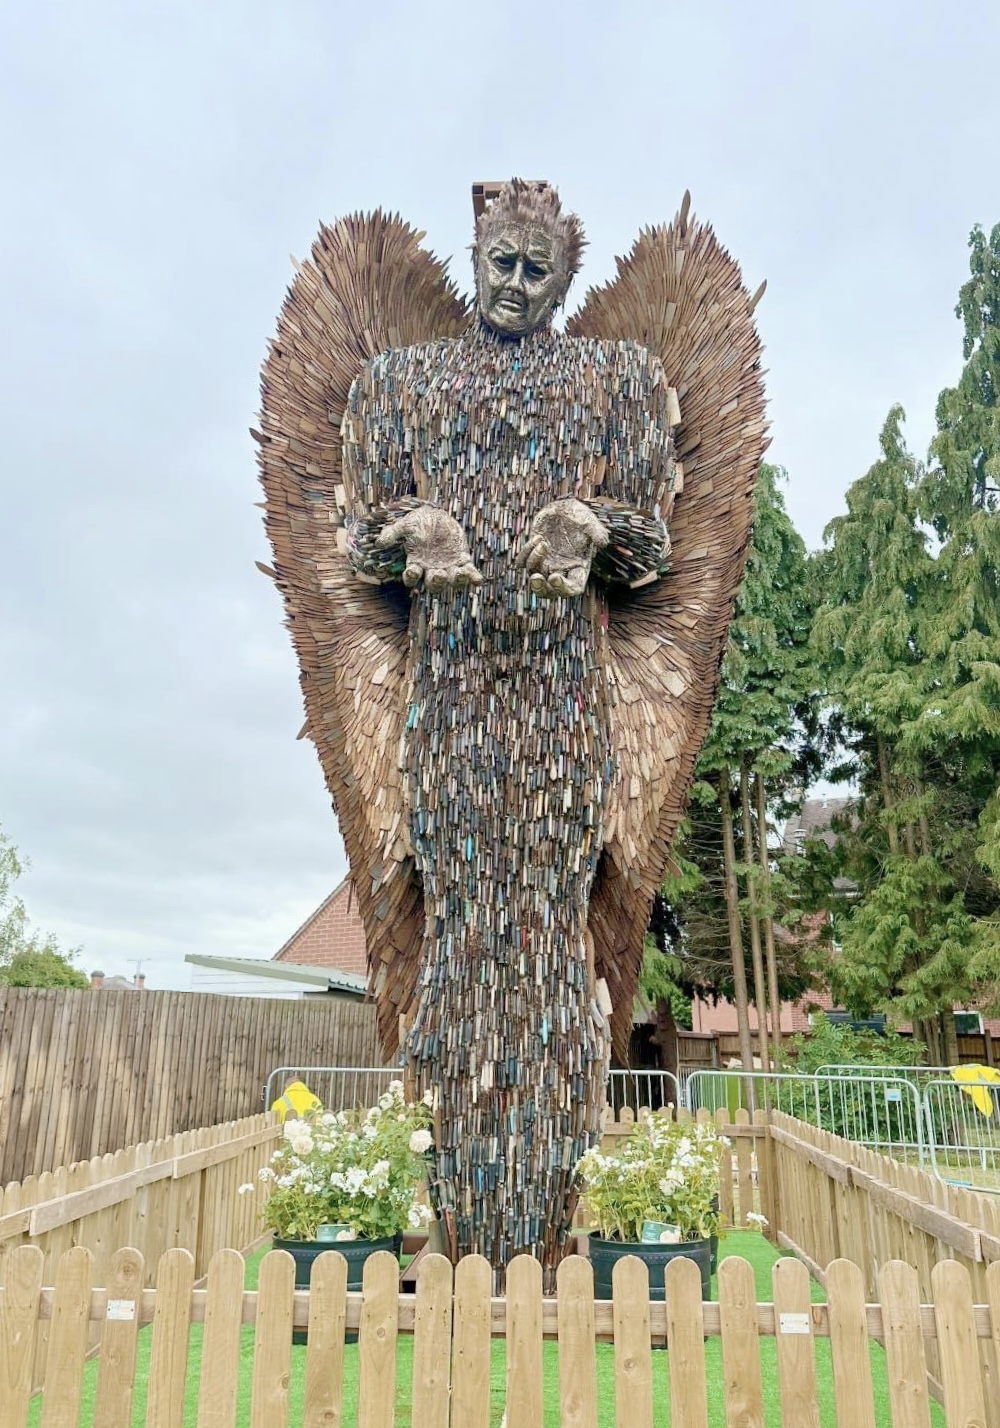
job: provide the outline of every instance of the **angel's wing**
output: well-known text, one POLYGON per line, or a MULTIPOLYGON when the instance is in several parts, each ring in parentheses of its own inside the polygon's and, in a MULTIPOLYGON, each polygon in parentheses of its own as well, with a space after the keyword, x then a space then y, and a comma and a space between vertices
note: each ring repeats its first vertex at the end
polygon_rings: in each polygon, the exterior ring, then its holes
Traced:
POLYGON ((356 882, 384 1048, 391 1053, 398 1034, 397 1010, 409 1004, 418 969, 423 921, 421 892, 409 848, 398 767, 406 663, 408 599, 365 584, 347 570, 341 516, 346 504, 341 467, 341 423, 351 384, 369 359, 386 350, 459 334, 467 324, 467 310, 438 261, 419 245, 424 235, 378 211, 324 227, 288 291, 263 371, 259 468, 266 495, 265 524, 274 552, 274 573, 298 657, 306 712, 304 732, 316 745, 356 882))
POLYGON ((695 761, 712 717, 720 663, 750 534, 754 480, 766 444, 760 344, 751 315, 758 297, 749 298, 737 265, 708 228, 687 217, 687 198, 672 225, 645 230, 609 285, 592 291, 566 328, 573 336, 638 341, 658 355, 680 402, 681 424, 675 435, 681 474, 671 522, 672 566, 665 579, 622 598, 610 611, 611 676, 614 684, 613 735, 620 769, 605 846, 591 898, 589 926, 594 939, 596 972, 607 980, 613 1004, 612 1024, 617 1052, 626 1058, 633 1006, 652 898, 668 867, 671 844, 686 801, 695 761))

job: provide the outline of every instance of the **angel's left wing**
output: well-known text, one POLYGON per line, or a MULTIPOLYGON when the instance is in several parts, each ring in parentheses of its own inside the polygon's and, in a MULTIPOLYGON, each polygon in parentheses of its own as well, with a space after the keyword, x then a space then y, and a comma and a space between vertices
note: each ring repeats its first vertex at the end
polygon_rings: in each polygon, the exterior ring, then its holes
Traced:
POLYGON ((754 481, 766 445, 760 347, 752 316, 755 303, 743 286, 739 268, 708 227, 689 220, 686 201, 672 225, 644 231, 627 259, 619 259, 617 280, 589 293, 583 308, 566 325, 572 336, 639 343, 658 358, 680 408, 671 416, 678 462, 670 530, 672 545, 669 571, 663 579, 612 599, 609 622, 612 734, 619 771, 608 819, 608 834, 591 897, 589 927, 594 938, 596 971, 610 986, 615 1050, 626 1059, 633 1007, 653 895, 664 877, 677 824, 685 807, 696 758, 711 721, 721 659, 750 536, 754 481))
POLYGON ((419 245, 423 236, 394 216, 378 213, 348 217, 320 231, 309 260, 300 265, 285 300, 263 370, 259 465, 265 493, 265 524, 274 552, 274 571, 299 663, 307 719, 303 732, 315 743, 346 847, 366 935, 372 987, 377 999, 383 1048, 390 1055, 398 1042, 398 1011, 408 1007, 418 971, 423 921, 421 890, 409 849, 398 767, 406 660, 408 600, 358 579, 348 568, 342 516, 351 494, 344 491, 341 427, 351 386, 369 360, 386 350, 459 335, 467 323, 467 310, 438 261, 419 245))

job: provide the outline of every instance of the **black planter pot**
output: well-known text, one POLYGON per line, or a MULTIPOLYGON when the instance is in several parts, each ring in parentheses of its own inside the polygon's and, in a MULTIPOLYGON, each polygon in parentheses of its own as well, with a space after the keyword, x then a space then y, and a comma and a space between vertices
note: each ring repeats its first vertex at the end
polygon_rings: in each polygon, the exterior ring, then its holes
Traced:
MULTIPOLYGON (((295 1263, 295 1284, 297 1288, 309 1288, 312 1264, 324 1252, 333 1250, 343 1255, 347 1263, 347 1290, 361 1290, 365 1262, 374 1252, 385 1251, 398 1255, 398 1240, 393 1237, 374 1239, 358 1239, 350 1241, 287 1240, 273 1236, 273 1248, 288 1251, 295 1263)), ((307 1330, 294 1330, 292 1343, 304 1345, 307 1341, 307 1330)), ((357 1335, 348 1332, 346 1342, 356 1342, 357 1335)))
POLYGON ((646 1263, 649 1278, 651 1301, 663 1301, 665 1297, 664 1275, 668 1261, 681 1257, 692 1259, 698 1266, 701 1276, 703 1301, 711 1298, 711 1241, 707 1239, 673 1244, 620 1242, 606 1240, 592 1234, 589 1238, 589 1252, 594 1274, 594 1293, 596 1299, 608 1300, 612 1299, 612 1278, 614 1267, 618 1260, 632 1254, 646 1263))

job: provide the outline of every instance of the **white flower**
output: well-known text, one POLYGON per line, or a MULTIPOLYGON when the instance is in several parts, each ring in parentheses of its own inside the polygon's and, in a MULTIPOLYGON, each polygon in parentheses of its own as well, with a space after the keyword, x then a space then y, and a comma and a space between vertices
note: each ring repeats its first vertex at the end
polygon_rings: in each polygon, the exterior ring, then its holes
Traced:
POLYGON ((367 1174, 365 1170, 359 1167, 352 1167, 344 1174, 344 1187, 349 1193, 354 1194, 358 1193, 363 1187, 367 1179, 367 1174))
POLYGON ((422 1103, 429 1108, 432 1108, 434 1103, 434 1094, 432 1090, 428 1089, 424 1094, 422 1098, 422 1103))
POLYGON ((275 1171, 271 1168, 266 1166, 258 1171, 258 1181, 265 1182, 272 1181, 276 1178, 275 1171))
POLYGON ((758 1226, 762 1229, 768 1226, 769 1222, 767 1218, 762 1214, 755 1212, 746 1212, 745 1219, 750 1223, 758 1226))
POLYGON ((390 1109, 393 1104, 394 1098, 390 1093, 386 1092, 379 1098, 379 1108, 384 1111, 390 1109))
POLYGON ((386 1159, 380 1159, 371 1169, 371 1177, 374 1179, 384 1176, 388 1173, 390 1166, 390 1162, 386 1159))
POLYGON ((430 1223, 433 1214, 427 1205, 414 1203, 410 1208, 408 1212, 408 1223, 411 1228, 419 1228, 430 1223))
POLYGON ((312 1137, 307 1134, 302 1134, 289 1141, 292 1150, 297 1155, 301 1157, 307 1156, 313 1151, 314 1145, 312 1137))
POLYGON ((238 1194, 242 1196, 248 1194, 252 1194, 256 1187, 251 1183, 243 1183, 238 1188, 238 1194))
POLYGON ((409 1142, 409 1147, 412 1153, 422 1154, 429 1150, 433 1143, 433 1138, 431 1132, 426 1129, 418 1129, 412 1133, 409 1142))
POLYGON ((389 1082, 388 1093, 395 1098, 402 1097, 404 1089, 403 1081, 396 1079, 389 1082))

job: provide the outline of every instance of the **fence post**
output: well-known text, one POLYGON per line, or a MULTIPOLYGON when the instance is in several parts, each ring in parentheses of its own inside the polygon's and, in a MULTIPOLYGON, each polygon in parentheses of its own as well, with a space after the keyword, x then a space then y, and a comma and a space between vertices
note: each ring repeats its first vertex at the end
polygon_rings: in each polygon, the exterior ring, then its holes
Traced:
POLYGON ((593 1270, 589 1260, 574 1254, 563 1260, 557 1269, 558 1359, 562 1421, 566 1428, 598 1428, 593 1270))
POLYGON ((757 1156, 760 1209, 768 1222, 765 1232, 769 1240, 776 1245, 780 1222, 774 1143, 770 1135, 771 1112, 760 1108, 754 1115, 754 1124, 758 1126, 761 1132, 755 1140, 757 1156))
POLYGON ((452 1265, 443 1255, 431 1254, 423 1257, 417 1276, 413 1350, 412 1394, 412 1421, 424 1428, 448 1428, 452 1318, 452 1265))
POLYGON ((616 1418, 617 1428, 653 1428, 652 1373, 650 1344, 649 1272, 646 1265, 636 1257, 628 1256, 617 1261, 613 1270, 614 1362, 616 1418))
POLYGON ((985 1423, 986 1415, 974 1318, 970 1277, 966 1268, 953 1259, 938 1262, 931 1273, 945 1409, 949 1425, 985 1423))

